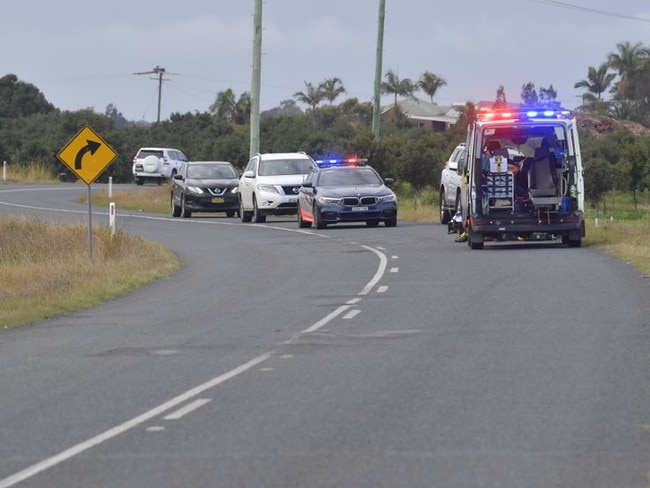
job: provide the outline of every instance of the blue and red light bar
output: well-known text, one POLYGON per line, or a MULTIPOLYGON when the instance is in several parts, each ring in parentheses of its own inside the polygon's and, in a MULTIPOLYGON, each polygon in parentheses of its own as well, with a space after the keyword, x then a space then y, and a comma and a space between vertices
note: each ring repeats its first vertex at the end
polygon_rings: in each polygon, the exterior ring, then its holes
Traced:
POLYGON ((482 121, 498 121, 521 120, 539 120, 566 119, 571 117, 572 113, 568 110, 560 108, 556 109, 519 107, 517 108, 507 107, 509 108, 487 109, 483 109, 477 113, 477 120, 482 121))
POLYGON ((351 158, 341 159, 333 158, 331 159, 317 160, 315 161, 319 168, 329 167, 346 166, 350 167, 359 166, 363 166, 367 164, 367 159, 351 158))

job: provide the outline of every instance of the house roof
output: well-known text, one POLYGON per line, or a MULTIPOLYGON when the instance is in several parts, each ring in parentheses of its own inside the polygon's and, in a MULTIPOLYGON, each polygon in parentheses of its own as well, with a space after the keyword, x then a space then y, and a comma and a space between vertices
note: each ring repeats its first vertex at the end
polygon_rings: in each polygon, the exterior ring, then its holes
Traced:
MULTIPOLYGON (((436 121, 450 123, 455 123, 458 119, 461 113, 453 106, 440 106, 435 103, 428 102, 423 100, 407 98, 397 102, 401 109, 408 118, 420 120, 436 121)), ((383 108, 382 114, 394 108, 392 104, 383 108)))

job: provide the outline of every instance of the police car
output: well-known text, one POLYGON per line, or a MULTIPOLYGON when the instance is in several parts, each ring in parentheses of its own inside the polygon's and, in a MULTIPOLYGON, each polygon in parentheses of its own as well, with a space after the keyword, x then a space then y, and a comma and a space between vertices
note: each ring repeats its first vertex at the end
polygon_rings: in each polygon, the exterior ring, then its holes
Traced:
POLYGON ((387 227, 395 227, 397 223, 397 199, 395 194, 389 187, 394 183, 392 178, 382 179, 375 169, 367 165, 367 160, 355 159, 331 159, 316 161, 318 169, 306 176, 299 191, 297 220, 300 228, 307 228, 313 225, 320 230, 329 224, 365 222, 368 227, 377 227, 381 221, 387 227))

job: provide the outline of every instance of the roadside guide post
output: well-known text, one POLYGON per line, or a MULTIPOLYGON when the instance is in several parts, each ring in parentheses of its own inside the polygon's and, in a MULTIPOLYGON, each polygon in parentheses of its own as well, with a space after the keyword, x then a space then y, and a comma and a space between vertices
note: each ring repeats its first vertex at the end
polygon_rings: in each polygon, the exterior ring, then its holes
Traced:
POLYGON ((109 225, 111 232, 111 236, 115 235, 116 230, 115 213, 115 202, 110 202, 109 205, 109 225))
POLYGON ((117 158, 117 154, 112 147, 105 142, 93 129, 86 125, 65 145, 57 155, 58 159, 77 175, 76 176, 87 184, 88 214, 88 247, 90 260, 93 256, 92 249, 92 214, 91 185, 102 172, 117 158))

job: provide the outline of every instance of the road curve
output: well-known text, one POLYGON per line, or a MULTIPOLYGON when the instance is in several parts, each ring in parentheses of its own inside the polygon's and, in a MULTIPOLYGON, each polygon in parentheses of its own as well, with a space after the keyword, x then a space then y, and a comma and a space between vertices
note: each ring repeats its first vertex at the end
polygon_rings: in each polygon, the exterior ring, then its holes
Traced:
MULTIPOLYGON (((569 249, 550 243, 498 244, 476 252, 452 241, 444 226, 399 222, 397 228, 345 226, 303 230, 292 219, 269 219, 267 224, 244 224, 218 215, 180 219, 117 209, 117 221, 126 231, 166 244, 182 261, 178 274, 95 308, 0 333, 0 487, 110 487, 433 487, 647 487, 650 482, 650 391, 648 353, 650 342, 650 291, 647 278, 628 265, 593 248, 569 249)), ((0 214, 35 215, 51 220, 87 219, 87 206, 75 202, 88 188, 83 184, 37 186, 0 185, 0 214)), ((107 225, 107 209, 93 208, 93 223, 107 225)))

